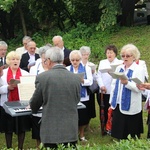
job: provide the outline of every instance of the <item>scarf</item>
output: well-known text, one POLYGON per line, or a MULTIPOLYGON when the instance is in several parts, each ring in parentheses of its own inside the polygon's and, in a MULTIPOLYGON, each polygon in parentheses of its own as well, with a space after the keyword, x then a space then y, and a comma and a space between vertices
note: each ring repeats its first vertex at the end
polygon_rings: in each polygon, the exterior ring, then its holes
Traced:
MULTIPOLYGON (((14 90, 9 90, 8 97, 8 101, 19 101, 18 87, 15 87, 14 90)), ((8 69, 7 76, 7 83, 9 84, 10 79, 14 78, 13 77, 13 74, 11 68, 10 70, 10 66, 8 69)), ((20 79, 21 73, 21 71, 19 67, 16 72, 15 79, 20 79)))
POLYGON ((137 63, 135 64, 139 64, 139 60, 135 62, 137 63))
MULTIPOLYGON (((84 72, 85 73, 84 78, 85 79, 87 79, 85 68, 80 62, 78 69, 78 73, 80 73, 84 72)), ((85 97, 86 95, 86 87, 85 87, 81 85, 81 89, 80 93, 81 97, 85 97)), ((70 68, 70 72, 73 72, 73 65, 71 65, 70 68)))
MULTIPOLYGON (((127 111, 129 110, 131 101, 131 90, 127 89, 124 84, 123 87, 122 93, 121 104, 121 109, 127 111)), ((117 104, 116 102, 117 100, 118 91, 119 83, 119 79, 117 79, 116 82, 115 86, 114 93, 111 104, 113 108, 114 107, 115 108, 117 104)), ((127 76, 129 80, 129 82, 131 77, 132 77, 133 72, 130 68, 127 74, 127 76)), ((124 70, 121 68, 119 72, 123 72, 124 70)))

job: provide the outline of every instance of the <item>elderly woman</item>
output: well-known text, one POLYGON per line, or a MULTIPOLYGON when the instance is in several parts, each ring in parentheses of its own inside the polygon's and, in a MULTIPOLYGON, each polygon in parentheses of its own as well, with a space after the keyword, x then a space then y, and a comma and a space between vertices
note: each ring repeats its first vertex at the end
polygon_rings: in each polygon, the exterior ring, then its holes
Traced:
MULTIPOLYGON (((29 73, 19 68, 20 62, 20 55, 16 53, 18 52, 12 51, 8 53, 6 57, 6 63, 7 63, 9 67, 8 68, 3 70, 3 76, 1 77, 3 82, 3 84, 1 87, 3 91, 3 93, 1 96, 1 100, 6 101, 12 102, 15 101, 19 101, 19 98, 17 85, 13 84, 10 83, 10 80, 13 79, 20 79, 20 76, 27 75, 29 73)), ((7 115, 3 110, 3 122, 2 131, 6 133, 5 134, 7 148, 11 148, 12 146, 12 136, 14 131, 18 136, 18 149, 23 149, 23 145, 25 136, 25 131, 30 130, 30 124, 29 117, 23 116, 17 118, 18 120, 18 124, 16 124, 15 117, 11 117, 8 113, 7 115), (18 127, 17 129, 15 128, 18 127)))
POLYGON ((110 104, 113 109, 112 131, 111 135, 115 138, 120 139, 126 139, 129 134, 134 138, 135 136, 140 137, 140 135, 143 131, 142 109, 142 105, 141 94, 140 90, 137 87, 135 82, 129 79, 132 78, 137 78, 141 81, 144 82, 144 78, 145 74, 144 73, 143 68, 136 64, 135 60, 137 60, 138 55, 139 51, 135 45, 131 44, 126 44, 121 50, 121 54, 120 52, 123 61, 123 65, 121 65, 116 68, 116 72, 122 72, 129 78, 127 79, 121 79, 123 78, 117 79, 113 79, 111 86, 110 103, 110 104))
MULTIPOLYGON (((122 62, 122 61, 117 59, 118 50, 117 49, 115 45, 108 45, 105 49, 105 51, 106 59, 100 61, 99 64, 97 76, 97 81, 100 88, 100 93, 101 97, 100 95, 97 100, 98 100, 99 107, 100 106, 101 106, 101 102, 103 99, 104 105, 104 114, 105 120, 104 124, 106 125, 108 117, 108 108, 110 107, 109 102, 111 86, 110 87, 113 78, 110 76, 108 72, 101 72, 101 69, 110 68, 111 68, 111 65, 115 65, 123 63, 122 62)), ((104 133, 106 132, 102 131, 102 135, 106 134, 104 133)), ((101 109, 101 107, 99 108, 101 109)), ((99 111, 101 112, 101 110, 99 111)))
POLYGON ((84 75, 84 79, 82 79, 81 88, 81 97, 80 101, 87 106, 86 107, 85 109, 80 109, 78 110, 79 116, 79 128, 80 140, 83 141, 88 141, 85 139, 84 132, 85 128, 88 124, 90 119, 90 114, 89 99, 89 95, 87 91, 87 89, 86 87, 91 85, 93 83, 93 79, 91 69, 89 66, 83 66, 81 62, 82 56, 79 50, 75 50, 71 51, 71 52, 69 56, 70 62, 71 60, 71 65, 67 67, 66 68, 71 72, 76 73, 80 73, 84 72, 85 73, 84 75))
MULTIPOLYGON (((92 76, 93 74, 93 79, 97 80, 96 79, 96 66, 94 63, 90 62, 89 63, 89 59, 91 52, 91 51, 90 47, 86 46, 82 46, 79 50, 80 51, 82 56, 82 61, 80 62, 84 65, 82 66, 88 67, 86 66, 91 66, 92 76), (95 66, 95 67, 92 68, 92 66, 95 66)), ((89 98, 90 106, 89 104, 90 108, 90 118, 94 118, 96 117, 95 102, 95 93, 99 91, 98 90, 94 93, 91 93, 89 90, 89 98)), ((90 126, 87 127, 92 131, 90 128, 90 126)))

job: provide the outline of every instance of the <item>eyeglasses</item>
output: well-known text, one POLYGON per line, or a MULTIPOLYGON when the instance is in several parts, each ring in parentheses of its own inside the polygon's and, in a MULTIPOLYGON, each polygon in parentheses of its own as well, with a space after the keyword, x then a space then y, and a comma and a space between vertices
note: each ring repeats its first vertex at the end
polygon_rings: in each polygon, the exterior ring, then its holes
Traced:
POLYGON ((131 55, 127 55, 129 54, 125 55, 121 55, 122 58, 126 58, 124 57, 128 58, 133 56, 131 55))
POLYGON ((89 56, 91 54, 87 53, 83 53, 85 54, 82 54, 82 56, 89 56))
POLYGON ((81 60, 79 59, 71 59, 72 62, 76 61, 77 62, 81 60))
POLYGON ((48 59, 50 60, 50 58, 45 59, 44 62, 43 60, 44 64, 46 64, 48 59))

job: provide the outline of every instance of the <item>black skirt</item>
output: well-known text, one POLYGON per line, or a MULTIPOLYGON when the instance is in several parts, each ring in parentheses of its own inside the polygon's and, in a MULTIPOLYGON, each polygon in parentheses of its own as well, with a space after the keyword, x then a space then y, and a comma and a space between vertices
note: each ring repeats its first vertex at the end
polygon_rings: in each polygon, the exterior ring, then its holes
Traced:
POLYGON ((5 111, 1 105, 0 107, 0 132, 2 132, 3 133, 5 129, 7 116, 4 115, 6 115, 5 111))
POLYGON ((116 108, 113 112, 112 127, 112 131, 111 133, 112 137, 119 139, 127 139, 127 137, 130 133, 131 137, 135 138, 135 136, 140 137, 140 134, 143 133, 143 126, 142 111, 140 113, 133 115, 126 115, 121 113, 119 109, 119 105, 118 104, 116 108))
POLYGON ((84 101, 86 102, 82 102, 86 107, 87 108, 79 109, 78 109, 79 123, 78 121, 79 126, 87 125, 88 124, 90 119, 91 119, 90 116, 90 112, 89 101, 84 101))
POLYGON ((16 134, 21 133, 26 131, 30 131, 31 127, 31 121, 30 116, 25 116, 13 117, 6 113, 5 111, 1 106, 1 117, 0 122, 1 120, 0 127, 1 132, 6 133, 11 133, 15 132, 16 134))
POLYGON ((89 102, 90 116, 90 118, 95 118, 96 116, 95 102, 95 93, 90 93, 92 94, 89 94, 90 99, 89 102))

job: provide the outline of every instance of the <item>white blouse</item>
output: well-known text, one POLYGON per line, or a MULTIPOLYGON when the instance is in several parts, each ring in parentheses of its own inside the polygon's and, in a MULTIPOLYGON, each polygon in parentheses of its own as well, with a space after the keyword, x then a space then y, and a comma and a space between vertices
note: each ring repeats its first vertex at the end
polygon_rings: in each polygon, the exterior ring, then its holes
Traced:
MULTIPOLYGON (((7 99, 8 90, 7 75, 8 69, 9 68, 3 70, 3 76, 1 76, 2 84, 4 85, 0 86, 0 92, 1 96, 0 101, 0 106, 3 106, 4 102, 5 102, 9 99, 7 99)), ((28 75, 30 74, 26 71, 21 69, 21 72, 22 76, 24 75, 28 75)))
POLYGON ((124 62, 121 60, 119 60, 116 58, 111 62, 110 63, 108 59, 102 60, 100 61, 97 74, 97 82, 100 88, 103 86, 105 86, 107 90, 106 94, 110 94, 111 87, 111 83, 113 78, 107 73, 101 73, 100 69, 111 68, 110 65, 113 64, 121 64, 124 62))
MULTIPOLYGON (((91 69, 87 64, 85 67, 87 78, 88 79, 84 79, 84 83, 81 83, 82 86, 88 86, 92 85, 93 81, 93 78, 91 69)), ((86 92, 86 96, 85 97, 81 97, 80 101, 82 102, 85 101, 89 101, 89 96, 87 92, 87 89, 86 92)), ((70 71, 70 67, 72 66, 67 66, 66 69, 70 71)), ((73 71, 75 72, 73 73, 79 73, 77 72, 73 71)))

